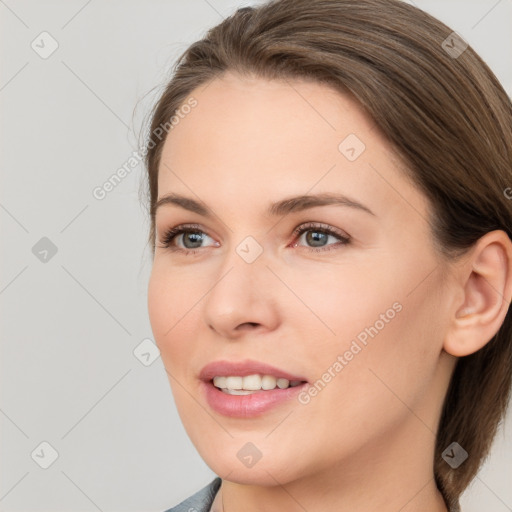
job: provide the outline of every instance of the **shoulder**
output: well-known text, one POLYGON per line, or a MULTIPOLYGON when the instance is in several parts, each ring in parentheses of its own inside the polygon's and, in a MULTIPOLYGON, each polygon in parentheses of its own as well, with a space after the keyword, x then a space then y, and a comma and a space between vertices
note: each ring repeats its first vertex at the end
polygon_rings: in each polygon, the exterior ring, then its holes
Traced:
POLYGON ((216 477, 215 479, 191 496, 189 497, 179 504, 165 511, 166 512, 209 512, 216 494, 221 484, 221 477, 216 477))

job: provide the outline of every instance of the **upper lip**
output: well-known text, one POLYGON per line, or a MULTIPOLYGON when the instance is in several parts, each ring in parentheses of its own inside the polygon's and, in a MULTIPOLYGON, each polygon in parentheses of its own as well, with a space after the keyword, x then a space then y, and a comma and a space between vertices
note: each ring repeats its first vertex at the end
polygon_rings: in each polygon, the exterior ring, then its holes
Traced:
POLYGON ((253 360, 235 361, 220 360, 209 363, 203 367, 200 373, 199 378, 204 381, 210 381, 216 376, 246 376, 256 374, 271 375, 277 378, 284 378, 290 381, 306 381, 308 380, 301 376, 294 375, 281 369, 265 363, 253 360))

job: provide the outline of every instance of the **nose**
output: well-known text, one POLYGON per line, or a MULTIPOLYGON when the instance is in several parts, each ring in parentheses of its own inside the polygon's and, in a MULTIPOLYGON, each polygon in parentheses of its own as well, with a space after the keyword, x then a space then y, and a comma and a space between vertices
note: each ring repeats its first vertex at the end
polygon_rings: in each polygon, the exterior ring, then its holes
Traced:
POLYGON ((249 263, 243 259, 233 250, 231 254, 224 259, 222 267, 212 280, 212 285, 203 302, 203 314, 206 325, 224 339, 236 340, 248 332, 259 331, 270 331, 276 329, 279 323, 279 310, 278 297, 276 291, 276 278, 267 266, 268 262, 264 252, 253 262, 249 263))

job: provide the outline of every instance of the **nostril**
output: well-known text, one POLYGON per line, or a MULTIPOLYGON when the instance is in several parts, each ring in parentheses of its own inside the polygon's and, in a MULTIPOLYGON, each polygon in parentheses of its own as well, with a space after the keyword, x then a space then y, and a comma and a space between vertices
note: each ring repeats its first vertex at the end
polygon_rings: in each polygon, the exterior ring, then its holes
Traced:
POLYGON ((257 327, 261 324, 254 322, 246 322, 242 324, 237 328, 242 329, 252 327, 257 327))

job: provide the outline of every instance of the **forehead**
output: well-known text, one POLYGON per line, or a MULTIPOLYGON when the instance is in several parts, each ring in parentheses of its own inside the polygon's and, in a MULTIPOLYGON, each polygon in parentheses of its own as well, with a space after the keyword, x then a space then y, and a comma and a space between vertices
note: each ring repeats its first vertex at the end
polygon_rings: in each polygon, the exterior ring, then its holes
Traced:
MULTIPOLYGON (((265 144, 265 149, 293 146, 296 152, 306 142, 306 149, 311 150, 315 145, 317 149, 337 148, 337 143, 344 132, 357 133, 362 137, 378 140, 379 136, 370 117, 347 95, 334 90, 331 86, 314 81, 296 80, 268 80, 258 77, 244 77, 228 73, 191 92, 198 104, 186 114, 168 135, 164 149, 173 152, 173 147, 184 138, 198 141, 202 149, 213 149, 213 145, 234 146, 238 143, 243 143, 246 148, 253 141, 258 144, 265 144)), ((379 140, 380 145, 385 145, 384 140, 379 140)))
MULTIPOLYGON (((227 74, 195 90, 190 95, 197 103, 168 134, 163 148, 159 173, 159 196, 171 191, 197 193, 201 198, 212 197, 212 192, 222 200, 243 196, 246 205, 262 198, 278 200, 284 195, 336 191, 354 195, 362 193, 382 210, 389 208, 389 203, 394 203, 394 207, 405 206, 399 200, 400 193, 421 195, 408 184, 399 170, 400 161, 376 128, 373 121, 350 96, 340 93, 328 85, 317 82, 300 80, 271 80, 227 74)), ((424 198, 416 197, 420 203, 424 198)))

